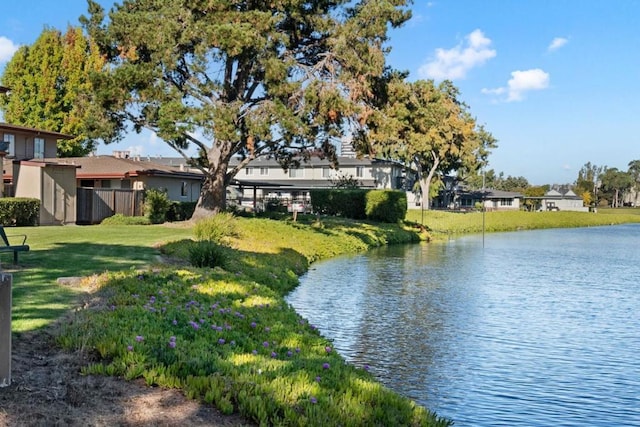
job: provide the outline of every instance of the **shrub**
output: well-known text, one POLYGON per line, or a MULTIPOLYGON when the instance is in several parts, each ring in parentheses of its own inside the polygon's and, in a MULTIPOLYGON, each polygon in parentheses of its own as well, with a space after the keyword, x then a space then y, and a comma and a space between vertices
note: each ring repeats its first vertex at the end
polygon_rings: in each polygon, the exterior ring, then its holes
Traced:
POLYGON ((165 222, 167 213, 171 202, 166 193, 156 189, 148 189, 145 194, 145 215, 152 224, 159 224, 165 222))
POLYGON ((192 216, 196 206, 197 202, 180 202, 172 201, 166 214, 166 220, 172 222, 189 220, 192 216))
POLYGON ((212 241, 199 241, 190 245, 189 250, 189 262, 194 266, 199 268, 208 267, 212 268, 215 267, 224 267, 226 260, 226 252, 222 246, 212 241))
POLYGON ((34 198, 0 198, 0 224, 7 226, 34 226, 38 224, 39 217, 40 201, 34 198))
POLYGON ((394 190, 378 190, 374 191, 369 191, 366 196, 366 216, 369 220, 391 223, 395 223, 404 219, 407 211, 407 200, 405 192, 394 190))
POLYGON ((101 225, 148 225, 151 223, 147 217, 139 216, 126 216, 122 214, 117 214, 106 218, 101 221, 101 225))
POLYGON ((219 244, 229 237, 234 237, 238 235, 237 224, 237 218, 231 213, 222 212, 196 222, 193 232, 197 240, 202 241, 211 241, 219 244))
POLYGON ((369 190, 355 189, 348 190, 334 189, 328 190, 312 190, 310 193, 311 199, 311 203, 315 212, 330 215, 354 219, 363 219, 366 217, 365 212, 365 199, 366 195, 369 190))

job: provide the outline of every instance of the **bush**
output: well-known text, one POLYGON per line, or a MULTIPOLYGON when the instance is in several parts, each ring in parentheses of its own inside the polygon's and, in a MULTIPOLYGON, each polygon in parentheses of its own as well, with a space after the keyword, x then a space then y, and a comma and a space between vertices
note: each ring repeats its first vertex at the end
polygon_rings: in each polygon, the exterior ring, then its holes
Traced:
POLYGON ((226 260, 226 253, 223 247, 220 245, 211 241, 200 241, 198 242, 194 242, 189 248, 189 262, 194 266, 199 268, 208 267, 212 268, 217 267, 224 267, 226 260))
POLYGON ((10 197, 6 198, 0 198, 0 224, 4 226, 34 226, 38 224, 39 218, 40 200, 33 198, 15 198, 10 197))
POLYGON ((155 189, 150 189, 145 192, 145 215, 149 220, 151 224, 159 224, 165 222, 167 213, 171 202, 166 193, 155 189))
POLYGON ((235 216, 230 213, 222 212, 207 218, 196 221, 193 232, 197 240, 202 241, 211 241, 219 244, 229 237, 234 237, 238 235, 237 220, 235 216))
POLYGON ((407 211, 407 198, 405 192, 394 190, 378 190, 374 191, 369 191, 366 196, 366 213, 367 219, 380 222, 395 223, 404 219, 407 211))
POLYGON ((366 217, 365 212, 365 201, 366 195, 369 190, 356 189, 348 190, 331 189, 329 190, 312 190, 310 193, 313 210, 318 213, 354 219, 363 219, 366 217))
POLYGON ((197 202, 180 202, 172 201, 166 214, 166 220, 172 222, 189 220, 192 216, 196 206, 197 202))
POLYGON ((101 221, 101 225, 148 225, 151 223, 147 217, 139 216, 126 216, 122 214, 117 214, 106 218, 101 221))

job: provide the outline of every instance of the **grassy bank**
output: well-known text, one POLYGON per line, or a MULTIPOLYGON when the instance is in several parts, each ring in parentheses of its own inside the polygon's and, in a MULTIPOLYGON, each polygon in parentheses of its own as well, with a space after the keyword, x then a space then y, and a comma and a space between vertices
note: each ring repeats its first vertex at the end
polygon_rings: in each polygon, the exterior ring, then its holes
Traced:
MULTIPOLYGON (((36 249, 23 257, 26 264, 34 261, 28 257, 36 255, 39 262, 54 269, 56 258, 71 256, 73 247, 85 253, 100 241, 124 259, 138 257, 132 265, 116 264, 105 251, 98 271, 116 266, 119 270, 91 280, 100 290, 91 297, 94 303, 64 319, 59 342, 64 348, 78 352, 94 362, 84 368, 86 374, 120 375, 128 379, 143 378, 148 384, 179 388, 190 397, 212 403, 224 412, 238 412, 262 425, 447 425, 448 421, 440 419, 423 408, 383 387, 369 374, 367 366, 349 366, 317 330, 285 303, 284 295, 297 284, 298 278, 313 261, 345 253, 354 253, 387 243, 417 241, 419 237, 415 231, 386 226, 331 220, 316 222, 314 218, 302 218, 297 222, 238 218, 239 235, 230 242, 224 267, 197 269, 179 261, 168 267, 155 263, 153 250, 143 242, 146 227, 130 227, 127 243, 119 244, 125 237, 117 237, 113 227, 77 227, 87 233, 84 239, 77 234, 74 238, 79 244, 65 240, 64 228, 51 229, 47 251, 36 249), (136 240, 148 249, 135 252, 136 240), (143 263, 151 264, 151 268, 139 268, 143 263)), ((162 250, 172 257, 185 257, 191 242, 187 230, 173 230, 174 242, 162 245, 162 250)), ((51 282, 54 276, 75 276, 86 272, 88 259, 80 258, 49 274, 46 281, 51 282)), ((34 281, 24 270, 16 273, 16 287, 29 285, 20 281, 34 281)), ((21 296, 15 303, 21 305, 27 301, 21 296)), ((37 237, 31 233, 28 241, 35 242, 37 237)))
MULTIPOLYGON (((620 224, 640 222, 640 209, 599 209, 597 213, 560 211, 556 212, 529 212, 519 211, 485 212, 484 217, 485 232, 497 232, 536 229, 582 227, 620 224)), ((408 210, 407 219, 426 226, 432 234, 452 234, 481 233, 483 228, 483 213, 479 212, 460 213, 432 210, 422 212, 418 210, 408 210)))

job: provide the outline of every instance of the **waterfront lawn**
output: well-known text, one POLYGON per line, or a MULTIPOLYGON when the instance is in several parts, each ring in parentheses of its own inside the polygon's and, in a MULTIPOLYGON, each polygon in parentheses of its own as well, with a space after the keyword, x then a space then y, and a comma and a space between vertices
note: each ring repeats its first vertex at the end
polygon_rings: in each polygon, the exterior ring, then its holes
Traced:
MULTIPOLYGON (((150 236, 142 237, 149 226, 131 226, 125 237, 111 227, 77 227, 84 235, 50 231, 48 236, 30 231, 29 241, 36 243, 21 269, 16 271, 16 286, 36 286, 38 280, 26 270, 38 269, 38 276, 52 292, 40 292, 40 302, 51 300, 55 292, 64 288, 55 283, 55 277, 85 275, 106 270, 119 270, 103 274, 81 284, 99 288, 91 296, 89 305, 71 312, 61 320, 58 342, 63 348, 78 352, 94 362, 83 369, 85 374, 117 375, 129 379, 142 378, 149 384, 182 389, 187 396, 213 404, 225 413, 238 412, 262 425, 448 425, 449 421, 438 418, 410 400, 388 390, 375 380, 366 367, 349 365, 334 351, 332 344, 285 302, 284 295, 297 284, 297 279, 313 261, 343 253, 351 253, 388 243, 420 240, 415 231, 403 229, 395 225, 381 225, 308 217, 295 222, 237 218, 240 234, 231 241, 225 267, 197 269, 173 258, 171 266, 160 266, 155 258, 159 253, 148 242, 155 238, 164 241, 170 236, 175 240, 160 247, 167 257, 184 257, 192 243, 189 229, 165 234, 149 227, 150 236), (118 262, 119 257, 132 259, 125 263, 118 262)), ((63 308, 79 290, 64 291, 63 308)), ((27 300, 23 295, 15 301, 19 312, 27 300)), ((23 328, 35 327, 33 323, 23 323, 23 328)), ((46 314, 53 317, 59 312, 54 310, 46 314)))
POLYGON ((630 209, 599 209, 598 213, 562 211, 556 212, 497 211, 484 213, 476 212, 461 213, 436 210, 421 211, 417 210, 408 210, 407 215, 407 220, 425 225, 433 235, 452 234, 479 233, 483 231, 483 215, 485 232, 497 232, 535 229, 580 227, 634 223, 640 222, 640 210, 630 209))
MULTIPOLYGON (((12 253, 3 253, 0 258, 3 271, 13 274, 13 331, 20 332, 36 329, 50 323, 73 307, 81 290, 72 281, 72 286, 63 286, 57 283, 57 278, 74 277, 88 277, 108 271, 112 272, 143 267, 156 262, 160 252, 155 246, 159 243, 188 238, 192 235, 191 228, 180 225, 166 226, 50 226, 5 228, 8 235, 26 234, 31 251, 21 253, 18 265, 13 265, 12 253)), ((91 279, 86 279, 85 284, 90 283, 91 279)))

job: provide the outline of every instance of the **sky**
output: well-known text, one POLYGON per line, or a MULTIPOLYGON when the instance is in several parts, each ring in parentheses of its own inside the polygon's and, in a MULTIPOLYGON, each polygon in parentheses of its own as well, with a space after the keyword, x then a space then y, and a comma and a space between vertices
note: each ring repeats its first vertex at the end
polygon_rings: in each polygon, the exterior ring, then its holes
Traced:
MULTIPOLYGON (((640 0, 597 1, 593 0, 415 0, 412 6, 413 18, 402 27, 389 32, 389 66, 409 72, 409 79, 451 80, 460 90, 462 99, 469 107, 470 114, 499 140, 489 159, 489 168, 506 176, 524 177, 533 185, 573 183, 585 162, 627 171, 629 161, 640 159, 640 30, 637 23, 640 12, 640 0)), ((3 4, 0 20, 0 70, 19 46, 33 43, 46 26, 64 30, 69 25, 78 25, 78 17, 86 12, 86 0, 25 0, 3 4)), ((130 135, 121 143, 98 147, 98 154, 109 154, 114 150, 127 150, 143 156, 177 156, 175 152, 153 134, 130 135)), ((113 1, 99 0, 107 8, 113 1)))

